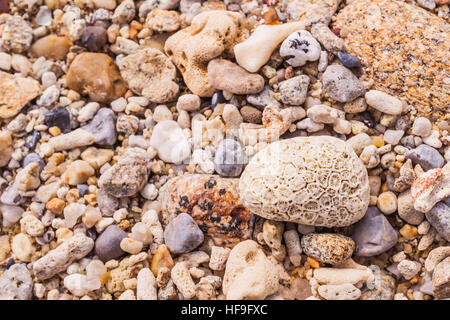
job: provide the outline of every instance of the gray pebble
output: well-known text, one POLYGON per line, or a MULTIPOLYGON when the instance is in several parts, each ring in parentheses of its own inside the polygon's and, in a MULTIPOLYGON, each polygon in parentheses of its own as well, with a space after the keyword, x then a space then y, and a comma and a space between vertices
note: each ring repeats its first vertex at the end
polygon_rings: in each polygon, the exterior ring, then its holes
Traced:
POLYGON ((359 58, 355 56, 342 51, 339 51, 337 55, 339 59, 345 67, 349 68, 360 67, 361 65, 360 59, 359 58))
POLYGON ((103 215, 108 216, 112 216, 113 214, 117 209, 119 205, 119 200, 116 198, 108 194, 106 191, 99 189, 97 193, 97 198, 98 206, 100 209, 103 215))
POLYGON ((181 253, 185 253, 189 252, 193 250, 203 243, 204 239, 203 233, 190 215, 186 213, 181 213, 173 220, 168 224, 164 232, 165 243, 169 249, 171 253, 177 254, 181 253))
POLYGON ((251 104, 261 110, 265 110, 264 109, 267 105, 271 105, 280 106, 280 104, 274 97, 274 93, 270 88, 269 86, 265 86, 262 92, 255 94, 251 95, 247 95, 247 102, 251 104))
POLYGON ((375 207, 369 207, 365 216, 360 221, 356 223, 352 237, 357 246, 356 255, 359 256, 373 256, 378 255, 390 249, 397 243, 398 237, 397 233, 383 214, 375 207))
POLYGON ((443 201, 436 204, 429 212, 425 214, 426 218, 431 225, 438 231, 438 233, 448 241, 450 241, 450 206, 443 201))
POLYGON ((343 66, 337 65, 329 65, 323 75, 322 80, 325 92, 333 99, 340 102, 348 102, 353 100, 365 93, 365 89, 363 83, 348 69, 343 66))
POLYGON ((88 131, 94 135, 95 139, 95 143, 101 145, 110 146, 114 145, 117 139, 116 124, 116 118, 113 111, 108 108, 101 108, 94 117, 88 125, 83 128, 88 131))
POLYGON ((44 161, 38 154, 34 153, 29 153, 23 160, 22 167, 25 168, 28 164, 33 163, 37 163, 39 166, 39 172, 41 172, 45 166, 45 162, 44 161))
POLYGON ((281 100, 284 104, 295 105, 301 105, 305 101, 307 94, 309 84, 310 80, 308 76, 304 75, 300 75, 284 81, 279 84, 279 91, 281 100))
POLYGON ((405 153, 406 158, 411 159, 414 164, 419 164, 425 172, 434 168, 439 168, 443 167, 444 163, 444 159, 442 155, 437 150, 432 147, 425 144, 421 144, 416 148, 405 153))
POLYGON ((120 243, 122 239, 127 238, 127 233, 121 229, 116 225, 110 225, 99 235, 95 242, 95 254, 104 262, 120 257, 124 252, 120 247, 120 243))
POLYGON ((32 297, 33 282, 30 273, 25 264, 14 264, 6 271, 0 277, 0 300, 30 300, 32 297))
POLYGON ((216 152, 214 160, 214 164, 216 172, 222 176, 229 177, 238 177, 243 169, 244 157, 244 152, 240 143, 232 139, 225 139, 221 141, 221 142, 216 152))

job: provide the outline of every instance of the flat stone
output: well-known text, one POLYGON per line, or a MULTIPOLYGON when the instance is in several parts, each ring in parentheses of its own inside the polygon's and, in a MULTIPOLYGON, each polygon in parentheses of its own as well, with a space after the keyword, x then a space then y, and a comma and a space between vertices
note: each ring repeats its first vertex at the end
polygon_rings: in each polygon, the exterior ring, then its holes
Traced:
POLYGON ((357 246, 356 255, 359 256, 373 256, 378 255, 390 249, 397 243, 398 237, 397 233, 383 214, 375 207, 369 207, 366 214, 363 219, 356 223, 352 237, 357 246))
POLYGON ((28 102, 32 100, 40 94, 40 87, 39 82, 31 78, 26 78, 18 76, 16 77, 8 73, 0 71, 0 118, 10 118, 16 116, 28 102))
POLYGON ((419 164, 425 172, 434 168, 439 168, 443 167, 444 163, 444 159, 442 155, 436 149, 425 144, 420 144, 417 148, 410 150, 405 153, 406 158, 411 159, 414 165, 419 164))
POLYGON ((415 5, 400 1, 371 0, 353 1, 340 10, 332 27, 341 29, 340 35, 345 35, 344 40, 347 48, 347 52, 360 58, 364 66, 363 71, 368 79, 374 79, 374 89, 379 90, 404 99, 418 110, 420 115, 425 115, 430 119, 437 119, 448 113, 448 93, 450 89, 448 64, 450 48, 450 25, 442 18, 415 5))
POLYGON ((127 84, 122 78, 119 70, 114 61, 108 55, 101 53, 84 52, 76 57, 70 66, 66 80, 67 86, 71 89, 83 95, 88 95, 91 100, 99 102, 109 103, 123 96, 127 90, 127 84))
POLYGON ((258 74, 253 74, 248 72, 243 68, 233 62, 223 59, 214 59, 209 62, 207 70, 210 83, 213 88, 221 90, 225 90, 232 93, 241 95, 246 94, 255 94, 261 92, 264 87, 264 78, 258 74))
POLYGON ((425 216, 428 221, 438 232, 440 235, 450 242, 450 206, 443 201, 436 203, 430 211, 425 214, 425 216))
POLYGON ((123 239, 128 237, 127 233, 121 229, 116 225, 110 225, 99 235, 95 242, 95 254, 104 262, 114 259, 118 258, 125 253, 120 247, 120 243, 123 239))

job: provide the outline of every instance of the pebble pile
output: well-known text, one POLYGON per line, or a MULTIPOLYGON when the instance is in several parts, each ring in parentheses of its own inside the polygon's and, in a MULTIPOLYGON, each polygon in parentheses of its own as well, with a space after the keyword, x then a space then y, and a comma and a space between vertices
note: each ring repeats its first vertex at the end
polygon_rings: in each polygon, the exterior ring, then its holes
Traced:
POLYGON ((357 0, 236 0, 232 1, 196 0, 60 0, 30 1, 0 1, 0 300, 248 300, 450 300, 450 68, 449 0, 357 0))

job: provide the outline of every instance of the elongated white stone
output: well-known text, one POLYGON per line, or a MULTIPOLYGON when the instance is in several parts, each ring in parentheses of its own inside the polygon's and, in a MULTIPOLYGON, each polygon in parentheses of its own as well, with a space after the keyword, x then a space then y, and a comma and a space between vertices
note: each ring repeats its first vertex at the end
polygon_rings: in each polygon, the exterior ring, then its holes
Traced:
POLYGON ((288 36, 293 32, 300 30, 305 28, 305 22, 300 21, 278 25, 263 25, 257 27, 249 38, 241 43, 235 45, 234 50, 237 63, 248 71, 251 72, 257 72, 261 66, 263 66, 269 59, 274 49, 288 36))

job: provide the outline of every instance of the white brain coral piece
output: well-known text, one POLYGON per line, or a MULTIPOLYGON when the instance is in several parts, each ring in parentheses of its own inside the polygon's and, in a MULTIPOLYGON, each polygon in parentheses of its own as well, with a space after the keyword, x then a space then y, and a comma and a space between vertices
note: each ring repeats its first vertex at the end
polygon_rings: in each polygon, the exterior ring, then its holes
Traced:
POLYGON ((351 147, 341 139, 325 136, 300 137, 274 142, 256 154, 251 160, 242 174, 239 183, 240 196, 243 203, 251 212, 271 220, 296 222, 307 225, 330 227, 341 227, 350 225, 361 219, 367 211, 369 200, 369 183, 366 169, 351 147))
POLYGON ((321 51, 321 48, 319 43, 308 31, 304 30, 300 30, 293 33, 288 36, 283 42, 280 48, 280 54, 290 65, 294 67, 303 66, 308 61, 315 61, 319 59, 321 51))

